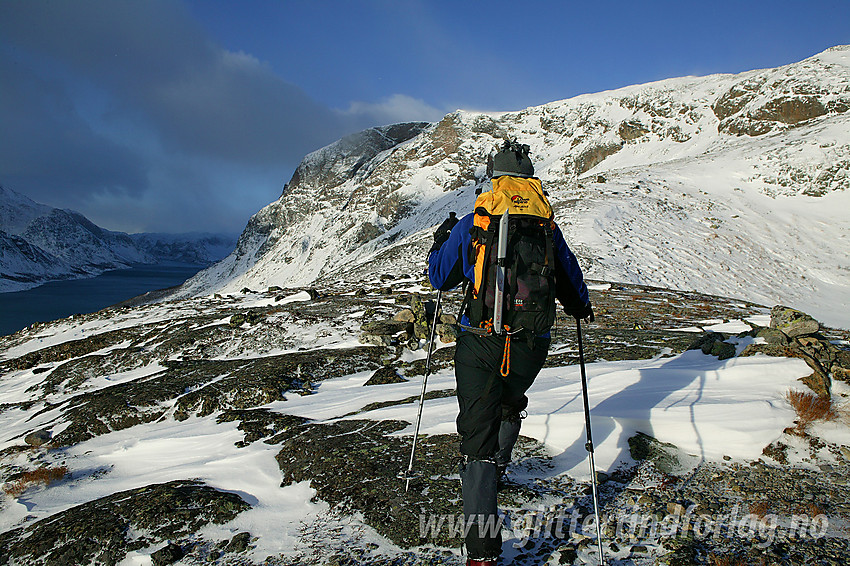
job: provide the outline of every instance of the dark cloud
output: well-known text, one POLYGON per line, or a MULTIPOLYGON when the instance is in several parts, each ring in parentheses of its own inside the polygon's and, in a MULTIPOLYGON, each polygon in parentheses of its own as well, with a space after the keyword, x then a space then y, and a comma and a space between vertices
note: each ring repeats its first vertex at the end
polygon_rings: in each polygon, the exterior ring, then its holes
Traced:
MULTIPOLYGON (((251 55, 228 51, 215 44, 181 3, 170 1, 120 2, 108 1, 0 2, 0 118, 4 128, 0 144, 0 182, 52 206, 75 206, 94 217, 115 216, 107 228, 182 231, 186 226, 162 226, 166 218, 187 216, 186 202, 207 201, 188 210, 193 229, 203 229, 202 223, 234 229, 234 221, 209 224, 228 215, 227 198, 238 200, 239 185, 226 189, 224 182, 263 182, 266 188, 265 196, 255 189, 245 189, 256 201, 235 205, 255 211, 278 196, 285 177, 307 153, 359 129, 380 124, 383 118, 399 116, 405 107, 427 107, 412 99, 388 99, 385 104, 355 105, 343 112, 320 104, 251 55)), ((242 209, 235 215, 243 225, 248 213, 242 209)))
POLYGON ((68 93, 61 82, 45 80, 34 75, 25 67, 17 65, 0 51, 0 76, 4 77, 0 91, 0 110, 2 117, 2 134, 0 138, 0 170, 3 182, 13 187, 28 186, 31 198, 44 198, 59 190, 71 193, 88 190, 93 187, 108 188, 135 193, 143 191, 147 185, 145 166, 141 159, 125 147, 99 134, 78 114, 68 93))
POLYGON ((36 2, 5 3, 0 10, 0 29, 8 42, 51 58, 106 90, 119 112, 139 113, 160 137, 161 141, 175 149, 243 162, 264 163, 297 160, 307 151, 328 143, 358 125, 355 120, 338 114, 312 100, 297 86, 287 83, 256 59, 247 55, 230 53, 213 44, 180 3, 157 0, 142 2, 36 2))

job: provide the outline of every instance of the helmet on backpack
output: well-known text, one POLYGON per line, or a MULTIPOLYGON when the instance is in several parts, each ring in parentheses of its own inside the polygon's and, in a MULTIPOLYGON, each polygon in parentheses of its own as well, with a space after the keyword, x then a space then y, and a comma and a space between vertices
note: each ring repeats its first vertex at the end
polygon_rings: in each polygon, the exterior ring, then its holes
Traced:
POLYGON ((526 144, 520 144, 515 140, 505 140, 501 148, 492 158, 492 168, 488 166, 492 173, 492 177, 507 175, 521 177, 530 177, 534 176, 534 168, 529 156, 530 147, 526 144))

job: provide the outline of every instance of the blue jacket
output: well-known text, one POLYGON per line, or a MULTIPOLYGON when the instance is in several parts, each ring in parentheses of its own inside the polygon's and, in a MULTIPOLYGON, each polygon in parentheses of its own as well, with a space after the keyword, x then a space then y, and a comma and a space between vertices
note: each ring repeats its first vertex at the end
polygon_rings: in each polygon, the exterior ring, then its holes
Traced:
MULTIPOLYGON (((469 213, 458 221, 451 231, 448 240, 437 250, 431 253, 428 259, 429 267, 428 271, 430 282, 434 288, 445 291, 452 289, 463 282, 464 278, 474 282, 474 261, 468 256, 472 248, 470 230, 473 226, 474 213, 469 213)), ((569 314, 576 312, 589 303, 589 297, 583 274, 575 256, 569 248, 557 224, 553 232, 554 249, 556 261, 555 279, 556 297, 569 314)))

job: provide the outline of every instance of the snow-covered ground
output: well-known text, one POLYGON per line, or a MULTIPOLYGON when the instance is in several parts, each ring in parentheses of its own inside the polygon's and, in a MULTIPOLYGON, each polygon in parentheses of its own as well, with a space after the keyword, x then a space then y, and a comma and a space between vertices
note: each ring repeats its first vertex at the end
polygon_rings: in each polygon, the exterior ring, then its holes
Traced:
MULTIPOLYGON (((0 512, 0 533, 77 505, 127 489, 176 479, 196 478, 220 490, 239 493, 253 508, 222 526, 207 526, 202 534, 210 539, 225 539, 247 530, 257 539, 249 557, 259 563, 268 556, 290 555, 304 550, 300 537, 306 525, 328 519, 329 506, 306 483, 280 486, 281 474, 274 456, 281 449, 258 441, 244 447, 235 445, 244 437, 235 422, 216 424, 216 416, 192 417, 180 423, 168 418, 95 437, 65 449, 50 451, 50 458, 71 468, 72 477, 45 489, 31 489, 18 499, 6 498, 0 512)), ((695 463, 723 459, 744 462, 761 457, 761 449, 780 437, 796 417, 785 396, 789 389, 804 389, 798 380, 812 371, 799 359, 774 358, 760 355, 719 361, 694 350, 676 356, 660 355, 653 359, 587 364, 588 386, 598 470, 610 471, 631 462, 627 439, 639 431, 671 443, 692 456, 695 463)), ((552 477, 564 474, 585 482, 589 478, 579 366, 544 368, 529 393, 530 402, 522 433, 543 443, 553 458, 553 468, 539 473, 552 477)), ((419 395, 421 380, 375 387, 363 387, 371 372, 362 372, 318 382, 313 395, 293 395, 265 407, 277 412, 302 416, 322 423, 345 417, 371 403, 406 399, 419 395)), ((6 357, 21 355, 48 344, 131 324, 167 323, 168 319, 193 311, 193 301, 151 306, 116 314, 114 318, 96 318, 78 326, 63 323, 5 352, 6 357)), ((455 398, 427 400, 421 431, 427 434, 454 433, 457 408, 455 398)), ((33 417, 40 405, 0 412, 0 450, 20 443, 20 435, 34 427, 33 417)), ((29 369, 3 377, 0 404, 35 400, 27 387, 41 379, 29 369)), ((416 404, 401 404, 358 414, 355 418, 416 420, 416 404)), ((349 346, 356 331, 353 327, 326 324, 323 347, 349 346)), ((428 391, 451 389, 455 380, 451 368, 438 371, 429 377, 428 391)), ((88 385, 99 388, 129 378, 141 379, 159 370, 157 365, 113 377, 108 383, 96 380, 88 385)), ((703 328, 731 332, 750 329, 744 321, 707 321, 703 328)), ((850 445, 848 427, 824 425, 831 442, 850 445)), ((269 300, 255 295, 223 300, 232 306, 263 306, 269 300)), ((133 552, 121 564, 150 565, 151 548, 133 552)), ((362 525, 357 527, 389 554, 398 550, 389 542, 362 525)), ((298 304, 310 298, 306 293, 292 294, 277 304, 298 304)), ((34 417, 46 425, 58 415, 52 411, 34 417)), ((424 358, 424 351, 405 352, 405 362, 424 358)), ((758 315, 748 322, 767 325, 766 316, 758 315)), ((355 319, 363 313, 341 314, 341 319, 355 319)), ((397 434, 409 438, 413 425, 397 434)), ((52 423, 53 433, 59 433, 62 422, 52 423)), ((296 334, 301 327, 293 320, 291 331, 296 334)), ((740 339, 739 351, 752 339, 740 339)), ((16 457, 25 465, 26 452, 16 457)), ((825 462, 833 457, 824 451, 825 462)))

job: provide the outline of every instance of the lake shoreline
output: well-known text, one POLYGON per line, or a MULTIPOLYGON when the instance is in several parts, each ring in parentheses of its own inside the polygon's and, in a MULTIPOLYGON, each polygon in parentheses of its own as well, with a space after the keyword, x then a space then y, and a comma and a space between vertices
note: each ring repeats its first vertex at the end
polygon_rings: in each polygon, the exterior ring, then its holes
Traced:
MULTIPOLYGON (((135 264, 128 268, 107 271, 95 277, 52 281, 30 289, 0 293, 0 336, 7 336, 38 322, 46 322, 63 318, 76 314, 84 314, 123 304, 135 304, 136 300, 148 293, 163 292, 178 286, 208 265, 184 264, 169 262, 161 264, 135 264)), ((155 300, 156 296, 149 296, 148 300, 155 300)))

